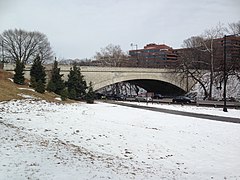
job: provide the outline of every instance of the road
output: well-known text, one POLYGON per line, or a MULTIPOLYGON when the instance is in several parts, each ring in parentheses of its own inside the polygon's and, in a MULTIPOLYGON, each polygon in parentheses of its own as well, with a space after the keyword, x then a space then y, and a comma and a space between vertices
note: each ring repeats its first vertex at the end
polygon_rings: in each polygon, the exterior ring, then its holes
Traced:
POLYGON ((157 112, 160 112, 172 114, 186 116, 200 118, 211 120, 218 121, 227 122, 236 123, 240 123, 240 118, 235 118, 219 116, 203 114, 189 112, 185 112, 181 111, 171 110, 159 108, 152 107, 139 105, 129 104, 124 102, 118 101, 105 101, 105 102, 113 104, 135 108, 146 109, 144 110, 149 110, 157 112))
MULTIPOLYGON (((223 103, 225 102, 221 101, 217 101, 203 100, 197 100, 196 104, 197 106, 214 107, 223 107, 223 103)), ((153 99, 153 103, 172 103, 172 99, 170 98, 166 98, 162 99, 153 99)), ((240 109, 240 102, 231 102, 227 101, 227 107, 229 108, 233 108, 240 109)), ((127 98, 128 101, 135 101, 135 98, 127 98)))

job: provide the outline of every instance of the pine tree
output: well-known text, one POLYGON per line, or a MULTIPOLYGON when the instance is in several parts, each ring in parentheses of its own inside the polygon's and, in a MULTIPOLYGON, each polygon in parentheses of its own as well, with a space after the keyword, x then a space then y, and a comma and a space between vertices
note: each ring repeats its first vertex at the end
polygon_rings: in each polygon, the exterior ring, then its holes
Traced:
POLYGON ((67 99, 68 95, 68 93, 67 88, 64 88, 61 93, 61 97, 62 101, 65 101, 67 99))
POLYGON ((86 102, 92 104, 94 103, 95 94, 93 90, 92 83, 93 82, 90 82, 87 93, 86 92, 85 98, 86 102))
POLYGON ((70 74, 69 72, 67 84, 68 90, 69 98, 77 100, 83 99, 83 98, 86 93, 87 86, 83 76, 80 71, 80 69, 81 68, 77 67, 76 63, 74 63, 73 68, 70 69, 70 74))
POLYGON ((77 100, 76 91, 75 89, 68 89, 68 95, 69 99, 72 99, 77 100))
POLYGON ((13 79, 14 79, 14 83, 18 84, 22 84, 20 85, 24 84, 25 79, 24 76, 24 71, 23 73, 24 69, 24 63, 19 60, 16 61, 16 66, 14 70, 15 72, 13 79))
POLYGON ((51 80, 50 80, 47 85, 47 91, 51 92, 55 92, 56 91, 56 87, 55 83, 51 80))
POLYGON ((39 80, 37 83, 35 88, 36 92, 43 93, 45 92, 45 84, 41 81, 43 80, 39 80))
POLYGON ((65 87, 64 81, 62 80, 62 76, 64 75, 60 74, 60 68, 58 68, 58 63, 55 59, 53 66, 51 74, 51 78, 47 86, 47 90, 51 92, 53 92, 60 95, 62 91, 65 87))
POLYGON ((39 55, 35 58, 35 59, 32 66, 30 70, 30 74, 31 78, 30 79, 31 87, 32 87, 38 92, 39 92, 44 93, 45 89, 46 79, 46 74, 44 66, 42 65, 42 61, 39 55), (38 91, 37 90, 38 88, 38 91))

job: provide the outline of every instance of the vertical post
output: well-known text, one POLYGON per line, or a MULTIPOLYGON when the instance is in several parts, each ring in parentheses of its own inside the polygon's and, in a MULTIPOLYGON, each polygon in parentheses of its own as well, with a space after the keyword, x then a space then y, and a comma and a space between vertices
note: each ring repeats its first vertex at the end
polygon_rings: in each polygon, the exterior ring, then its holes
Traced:
POLYGON ((223 97, 224 102, 223 111, 225 112, 229 112, 227 111, 226 100, 226 85, 227 81, 226 70, 226 64, 227 66, 226 59, 226 55, 227 57, 226 52, 226 34, 224 37, 224 43, 223 41, 224 45, 224 62, 223 67, 224 65, 223 69, 224 67, 223 72, 224 70, 223 74, 224 72, 224 82, 223 97))
POLYGON ((2 62, 3 64, 5 60, 4 57, 4 40, 2 38, 2 62))

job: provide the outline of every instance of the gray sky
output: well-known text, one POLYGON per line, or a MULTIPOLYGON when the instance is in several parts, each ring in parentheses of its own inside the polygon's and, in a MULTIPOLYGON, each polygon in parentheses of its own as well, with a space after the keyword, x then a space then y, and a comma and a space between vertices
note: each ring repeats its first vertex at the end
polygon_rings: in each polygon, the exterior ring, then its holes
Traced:
POLYGON ((148 43, 155 43, 159 44, 164 43, 174 48, 180 48, 184 40, 192 36, 203 34, 204 30, 215 26, 220 22, 227 26, 228 23, 236 22, 240 20, 240 0, 203 0, 199 1, 193 0, 0 0, 0 32, 9 29, 19 28, 30 31, 36 30, 46 34, 57 57, 60 58, 92 58, 97 51, 111 43, 115 45, 120 45, 123 50, 127 51, 131 49, 130 43, 137 44, 139 49, 148 43))

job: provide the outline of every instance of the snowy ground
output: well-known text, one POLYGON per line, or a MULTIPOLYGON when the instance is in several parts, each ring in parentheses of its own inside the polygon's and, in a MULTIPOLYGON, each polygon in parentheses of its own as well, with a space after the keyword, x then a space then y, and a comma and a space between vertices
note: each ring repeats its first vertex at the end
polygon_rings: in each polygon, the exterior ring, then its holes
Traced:
POLYGON ((81 103, 63 105, 28 99, 0 103, 0 179, 63 179, 169 179, 240 179, 240 124, 220 122, 149 111, 102 103, 97 103, 92 105, 81 103))

